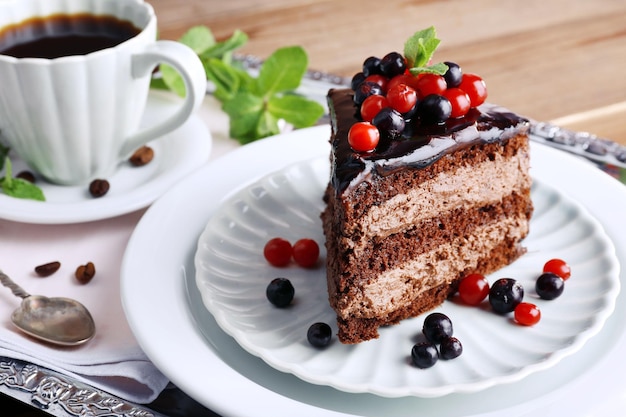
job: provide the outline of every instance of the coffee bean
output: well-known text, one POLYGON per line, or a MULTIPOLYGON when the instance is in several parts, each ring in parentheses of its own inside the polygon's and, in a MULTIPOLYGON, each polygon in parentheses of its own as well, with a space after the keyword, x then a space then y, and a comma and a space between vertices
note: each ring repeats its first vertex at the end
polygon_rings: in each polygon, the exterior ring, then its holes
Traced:
POLYGON ((76 270, 75 275, 76 279, 82 284, 88 283, 94 277, 96 272, 94 264, 92 262, 88 262, 88 263, 84 265, 80 265, 76 270))
POLYGON ((89 191, 92 196, 97 198, 105 195, 109 191, 110 185, 108 181, 104 179, 95 179, 90 183, 89 187, 89 191))
POLYGON ((18 178, 22 179, 31 183, 35 183, 36 179, 33 173, 29 171, 22 171, 16 175, 16 178, 18 178))
POLYGON ((154 156, 154 151, 151 147, 147 146, 142 146, 134 152, 134 154, 129 158, 129 162, 134 166, 143 166, 151 162, 154 156))
POLYGON ((61 266, 60 262, 56 261, 44 264, 35 267, 35 270, 36 274, 42 277, 46 277, 51 275, 57 271, 60 267, 61 266))

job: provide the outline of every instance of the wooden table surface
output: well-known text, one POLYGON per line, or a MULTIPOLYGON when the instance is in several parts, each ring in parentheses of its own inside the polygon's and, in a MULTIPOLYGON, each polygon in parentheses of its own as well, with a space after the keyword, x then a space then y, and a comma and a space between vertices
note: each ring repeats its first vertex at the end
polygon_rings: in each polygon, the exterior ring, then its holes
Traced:
POLYGON ((523 2, 511 0, 266 0, 148 0, 156 10, 161 38, 177 39, 192 25, 207 25, 218 39, 225 39, 237 28, 249 34, 249 40, 241 52, 266 57, 279 47, 298 44, 307 51, 312 69, 350 76, 359 71, 362 61, 370 55, 381 56, 391 51, 402 51, 405 40, 416 31, 434 25, 442 42, 435 56, 436 61, 450 60, 459 63, 465 71, 479 73, 487 82, 490 100, 536 120, 553 121, 562 126, 591 132, 626 145, 626 0, 527 0, 523 2))

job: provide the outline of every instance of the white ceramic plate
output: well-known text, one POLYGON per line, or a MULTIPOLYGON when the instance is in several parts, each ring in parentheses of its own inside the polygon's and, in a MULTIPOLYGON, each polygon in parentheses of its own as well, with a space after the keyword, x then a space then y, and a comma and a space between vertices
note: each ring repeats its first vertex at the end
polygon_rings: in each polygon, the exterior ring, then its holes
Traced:
MULTIPOLYGON (((223 332, 203 305, 195 284, 194 259, 198 238, 223 199, 234 191, 292 163, 328 154, 328 130, 328 126, 304 130, 246 145, 211 163, 188 177, 152 205, 142 218, 128 244, 121 271, 121 296, 129 324, 145 353, 177 386, 202 404, 225 417, 339 416, 404 417, 415 414, 454 417, 538 416, 546 417, 599 415, 598 410, 618 413, 622 411, 626 381, 621 377, 626 371, 626 361, 621 360, 626 347, 626 296, 620 292, 615 311, 599 334, 588 341, 580 351, 564 359, 547 371, 538 372, 514 383, 495 386, 473 394, 454 394, 433 398, 406 397, 386 398, 375 395, 346 393, 326 386, 309 384, 291 374, 278 371, 244 350, 230 337, 223 332)), ((533 174, 585 206, 602 224, 616 247, 620 263, 626 262, 626 218, 626 190, 624 186, 588 164, 561 152, 533 144, 533 174)), ((623 270, 619 277, 626 279, 623 270)))
MULTIPOLYGON (((59 186, 38 178, 37 185, 41 187, 46 197, 46 203, 9 197, 0 192, 0 217, 11 220, 37 224, 52 224, 77 223, 113 217, 146 207, 185 176, 207 162, 211 151, 212 139, 207 126, 194 114, 186 123, 174 131, 148 144, 155 150, 155 157, 150 163, 142 167, 133 167, 128 163, 122 163, 115 174, 107 179, 110 183, 110 191, 102 198, 93 198, 88 191, 88 186, 59 186)), ((178 99, 169 93, 152 91, 149 97, 143 123, 149 123, 153 120, 159 120, 176 108, 178 99)), ((11 154, 14 175, 28 167, 20 159, 11 154)))
POLYGON ((305 269, 292 264, 285 268, 271 267, 263 257, 263 246, 270 238, 278 236, 294 242, 301 238, 312 238, 322 246, 324 241, 320 214, 324 207, 322 198, 329 176, 329 158, 325 157, 304 161, 273 173, 247 186, 224 201, 212 217, 200 238, 195 260, 197 283, 205 304, 223 330, 234 337, 243 348, 280 370, 292 373, 308 382, 327 385, 350 392, 368 392, 383 396, 395 397, 411 395, 432 397, 457 392, 474 392, 498 384, 514 382, 534 372, 551 367, 564 357, 573 353, 600 330, 613 310, 619 290, 619 265, 613 245, 600 224, 579 205, 539 181, 534 182, 532 193, 535 210, 528 237, 523 241, 529 252, 510 266, 488 277, 490 282, 502 277, 515 277, 526 289, 526 300, 537 304, 542 312, 542 320, 530 329, 512 324, 511 319, 491 313, 484 308, 469 308, 453 302, 446 302, 436 310, 449 316, 454 324, 455 336, 463 342, 464 354, 454 361, 441 361, 431 369, 421 370, 409 365, 411 349, 421 331, 424 315, 381 329, 379 339, 350 346, 334 341, 325 349, 316 349, 307 342, 306 333, 311 323, 322 322, 330 324, 336 334, 335 316, 328 303, 325 268, 305 269), (557 300, 547 302, 534 295, 534 283, 546 261, 553 258, 566 258, 574 272, 563 295, 557 300), (277 277, 288 277, 296 289, 295 300, 288 309, 276 309, 264 296, 268 282, 277 277))

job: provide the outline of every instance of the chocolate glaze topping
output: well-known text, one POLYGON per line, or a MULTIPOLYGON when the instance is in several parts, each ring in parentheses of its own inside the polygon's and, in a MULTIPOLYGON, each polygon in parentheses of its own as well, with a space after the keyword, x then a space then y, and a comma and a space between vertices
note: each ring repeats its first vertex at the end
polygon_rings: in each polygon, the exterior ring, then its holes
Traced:
POLYGON ((353 89, 331 89, 328 94, 332 133, 331 144, 335 151, 332 162, 331 180, 335 189, 339 193, 375 176, 385 176, 401 168, 408 167, 418 169, 426 167, 445 155, 461 148, 482 142, 486 143, 499 141, 503 142, 514 136, 526 132, 530 126, 528 120, 501 107, 488 104, 473 109, 463 118, 450 120, 443 125, 429 126, 421 126, 416 123, 408 124, 402 137, 394 139, 382 139, 375 151, 368 153, 353 152, 347 141, 348 131, 353 124, 358 121, 357 108, 353 101, 353 89))

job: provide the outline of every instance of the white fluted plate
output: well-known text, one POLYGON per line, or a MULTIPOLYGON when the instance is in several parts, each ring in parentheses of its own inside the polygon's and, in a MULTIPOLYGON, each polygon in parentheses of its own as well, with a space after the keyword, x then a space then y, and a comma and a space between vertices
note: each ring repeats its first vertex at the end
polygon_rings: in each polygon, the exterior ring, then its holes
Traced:
MULTIPOLYGON (((192 115, 184 124, 175 130, 149 143, 155 152, 155 157, 150 163, 140 167, 133 167, 127 162, 122 162, 115 173, 107 179, 110 183, 110 190, 104 197, 93 198, 88 191, 88 185, 68 186, 53 184, 38 177, 37 184, 47 197, 45 202, 21 199, 10 197, 0 192, 0 218, 34 224, 71 224, 110 218, 144 208, 154 201, 187 175, 208 162, 212 146, 212 138, 207 126, 198 116, 192 115)), ((142 123, 152 124, 178 108, 180 100, 170 93, 151 90, 142 123)), ((30 169, 17 156, 11 153, 11 160, 13 164, 13 174, 30 169)))
POLYGON ((553 366, 565 357, 576 352, 593 336, 598 333, 613 310, 619 290, 619 265, 613 244, 598 221, 581 206, 541 181, 535 181, 532 192, 535 208, 530 234, 525 241, 528 253, 511 265, 488 277, 490 282, 501 277, 513 277, 520 281, 526 290, 525 300, 537 304, 542 312, 542 320, 532 328, 516 325, 510 316, 503 317, 490 312, 486 302, 482 308, 468 307, 448 300, 436 310, 448 315, 454 323, 455 336, 464 344, 463 354, 454 360, 440 361, 432 368, 422 370, 410 365, 411 346, 419 340, 424 315, 380 330, 380 338, 356 345, 343 345, 335 339, 326 349, 315 349, 305 340, 309 324, 320 321, 329 323, 336 334, 335 316, 328 304, 325 279, 323 236, 319 215, 323 208, 322 195, 326 186, 329 170, 327 156, 293 164, 245 186, 225 199, 211 218, 199 239, 195 260, 197 284, 206 307, 213 315, 220 327, 250 353, 261 358, 271 366, 315 384, 326 385, 348 392, 371 393, 387 397, 415 396, 436 397, 452 393, 476 392, 498 384, 515 382, 533 373, 553 366), (306 236, 319 242, 322 252, 318 268, 308 270, 292 265, 285 268, 271 267, 263 258, 262 249, 267 240, 278 235, 293 242, 306 236), (559 257, 568 261, 573 271, 562 296, 552 301, 541 300, 534 294, 534 283, 546 260, 559 257), (266 299, 265 290, 271 279, 280 276, 290 278, 297 293, 293 303, 288 309, 276 309, 266 299))

